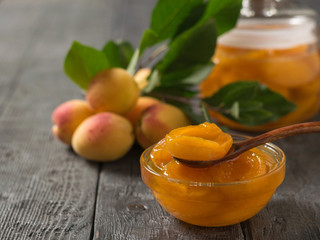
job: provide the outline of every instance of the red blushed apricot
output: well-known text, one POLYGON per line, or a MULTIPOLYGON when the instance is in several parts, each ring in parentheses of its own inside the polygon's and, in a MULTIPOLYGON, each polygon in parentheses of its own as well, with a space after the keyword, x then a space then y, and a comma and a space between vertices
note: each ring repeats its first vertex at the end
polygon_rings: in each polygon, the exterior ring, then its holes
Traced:
POLYGON ((154 98, 150 97, 142 96, 144 97, 139 97, 137 102, 133 109, 128 113, 125 116, 132 124, 134 128, 137 125, 140 118, 144 110, 153 105, 154 105, 161 102, 160 101, 154 98))
POLYGON ((96 161, 113 161, 118 159, 125 155, 130 149, 134 142, 134 135, 132 126, 130 122, 122 116, 108 112, 104 112, 91 116, 78 126, 74 134, 72 140, 72 146, 76 153, 85 158, 96 161))
POLYGON ((79 126, 82 121, 94 114, 94 113, 90 108, 87 102, 83 100, 70 100, 58 106, 54 111, 52 115, 52 121, 55 125, 52 128, 52 133, 60 140, 65 143, 70 145, 71 143, 72 136, 77 127, 79 126))
POLYGON ((233 142, 232 138, 229 134, 222 132, 220 128, 216 125, 212 123, 205 123, 195 126, 189 126, 176 129, 172 130, 169 134, 166 135, 166 143, 168 150, 170 154, 178 158, 186 159, 191 160, 210 160, 222 158, 224 156, 225 156, 231 147, 233 142))
POLYGON ((131 110, 135 105, 140 93, 137 85, 133 77, 124 70, 120 68, 113 68, 111 69, 103 70, 93 77, 90 83, 86 94, 86 98, 90 106, 94 111, 101 112, 113 112, 119 114, 125 114, 131 110))
POLYGON ((144 149, 156 143, 162 139, 168 133, 172 130, 179 127, 186 126, 191 124, 189 120, 183 112, 178 108, 169 104, 159 103, 152 106, 148 108, 143 112, 140 120, 136 128, 136 136, 139 143, 144 149))

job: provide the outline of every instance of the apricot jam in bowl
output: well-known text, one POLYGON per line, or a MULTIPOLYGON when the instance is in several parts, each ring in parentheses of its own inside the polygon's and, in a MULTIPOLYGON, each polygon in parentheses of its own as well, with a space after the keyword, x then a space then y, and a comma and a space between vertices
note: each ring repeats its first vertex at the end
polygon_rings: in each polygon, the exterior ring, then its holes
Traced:
MULTIPOLYGON (((257 214, 269 201, 278 187, 283 181, 285 174, 285 156, 281 149, 273 144, 269 143, 258 147, 244 153, 238 158, 234 160, 209 167, 203 168, 192 168, 184 165, 173 159, 167 149, 165 138, 157 144, 146 149, 140 158, 142 180, 151 190, 155 198, 162 207, 169 213, 178 219, 191 224, 201 226, 210 226, 214 227, 232 225, 246 220, 257 214)), ((246 137, 242 136, 233 136, 233 140, 240 140, 246 137)))

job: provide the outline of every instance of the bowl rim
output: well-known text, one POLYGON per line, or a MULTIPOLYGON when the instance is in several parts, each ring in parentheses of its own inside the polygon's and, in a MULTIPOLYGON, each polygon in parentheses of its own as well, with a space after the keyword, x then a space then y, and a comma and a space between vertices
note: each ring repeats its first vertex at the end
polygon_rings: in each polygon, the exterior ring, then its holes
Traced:
MULTIPOLYGON (((259 149, 266 149, 273 152, 273 153, 278 155, 279 162, 277 166, 270 171, 265 174, 261 175, 248 179, 238 181, 226 182, 204 182, 188 181, 172 178, 158 172, 151 168, 149 164, 146 163, 145 159, 148 159, 153 148, 156 144, 153 145, 144 150, 140 158, 140 165, 146 170, 152 174, 166 179, 167 181, 177 183, 183 184, 191 186, 207 187, 220 186, 229 186, 249 183, 255 180, 258 180, 269 176, 279 171, 286 163, 286 156, 281 148, 274 144, 269 142, 269 143, 264 144, 257 147, 259 149)), ((229 134, 233 137, 248 138, 252 138, 244 135, 237 134, 229 134)))

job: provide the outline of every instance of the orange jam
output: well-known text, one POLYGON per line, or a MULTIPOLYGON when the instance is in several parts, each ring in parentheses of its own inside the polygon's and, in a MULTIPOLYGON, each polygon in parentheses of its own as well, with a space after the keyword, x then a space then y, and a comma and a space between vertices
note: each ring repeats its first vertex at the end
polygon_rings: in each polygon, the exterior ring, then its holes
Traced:
POLYGON ((314 28, 311 21, 304 19, 298 19, 301 23, 298 25, 289 26, 273 24, 263 29, 260 25, 251 25, 247 23, 240 23, 239 27, 222 36, 219 40, 215 55, 213 59, 216 65, 208 78, 204 80, 200 86, 202 97, 209 97, 215 93, 224 86, 233 82, 244 80, 258 81, 263 84, 267 85, 270 89, 281 94, 288 100, 296 104, 296 110, 281 118, 274 122, 268 123, 260 126, 250 127, 239 124, 227 118, 216 112, 211 112, 213 117, 223 124, 235 129, 259 131, 271 129, 307 120, 314 116, 318 112, 320 105, 320 66, 317 45, 317 40, 314 34, 314 28))
POLYGON ((183 147, 190 155, 188 159, 196 159, 197 152, 202 160, 210 159, 212 153, 206 154, 206 148, 213 146, 218 151, 228 151, 233 141, 228 138, 228 134, 224 133, 214 124, 205 123, 198 126, 191 126, 175 129, 156 145, 146 150, 141 158, 141 169, 142 179, 149 188, 160 205, 176 218, 195 225, 206 226, 225 226, 241 222, 251 217, 260 211, 267 203, 284 178, 285 170, 285 158, 282 151, 271 143, 251 150, 244 153, 237 159, 210 167, 202 168, 192 168, 184 165, 173 159, 171 154, 179 154, 183 147), (192 140, 185 141, 182 137, 191 136, 192 140), (193 139, 195 146, 193 152, 190 144, 193 139), (215 142, 218 146, 204 141, 215 142), (218 137, 220 133, 225 142, 218 137), (176 139, 176 143, 172 144, 172 139, 176 139), (200 147, 203 143, 202 154, 200 147), (209 133, 212 129, 213 134, 209 133))

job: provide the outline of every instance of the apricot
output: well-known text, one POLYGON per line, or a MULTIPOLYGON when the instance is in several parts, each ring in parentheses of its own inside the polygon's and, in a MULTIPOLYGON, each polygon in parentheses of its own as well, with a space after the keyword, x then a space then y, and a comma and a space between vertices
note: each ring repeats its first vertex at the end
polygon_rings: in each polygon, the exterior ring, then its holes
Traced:
POLYGON ((150 158, 153 164, 159 168, 168 177, 185 181, 206 182, 228 182, 239 181, 256 177, 264 174, 270 170, 273 161, 271 157, 263 153, 260 149, 256 148, 250 150, 244 153, 232 161, 224 162, 210 167, 200 168, 194 168, 186 166, 173 159, 172 155, 187 159, 197 160, 206 158, 213 160, 217 153, 222 154, 217 157, 223 157, 230 148, 233 140, 231 136, 225 133, 215 124, 207 122, 196 126, 189 126, 178 128, 173 130, 154 146, 150 154, 150 158), (183 138, 191 138, 186 140, 183 138))
POLYGON ((146 148, 151 145, 156 143, 162 139, 168 133, 172 130, 179 127, 186 126, 191 124, 190 120, 187 117, 180 109, 172 105, 163 103, 159 103, 151 106, 146 109, 143 113, 139 122, 136 128, 136 136, 137 140, 141 147, 146 148))
POLYGON ((178 158, 186 159, 191 160, 212 160, 221 158, 227 154, 232 145, 233 141, 232 137, 228 134, 223 132, 216 124, 206 122, 202 124, 195 126, 190 126, 178 128, 173 130, 168 134, 166 136, 166 145, 168 150, 170 154, 178 158))
POLYGON ((52 117, 52 121, 55 125, 52 128, 52 132, 56 138, 69 145, 71 144, 72 135, 81 122, 90 116, 94 114, 94 113, 90 108, 87 102, 83 100, 71 100, 63 103, 56 108, 53 112, 52 117))
POLYGON ((127 73, 124 69, 118 68, 114 68, 110 69, 104 70, 94 76, 90 83, 86 94, 86 98, 89 104, 92 109, 98 112, 113 112, 121 115, 126 113, 132 109, 136 103, 139 96, 139 90, 137 85, 135 81, 131 75, 127 73))
POLYGON ((261 71, 265 78, 271 83, 275 83, 281 86, 292 88, 310 84, 319 74, 319 59, 317 53, 299 58, 294 58, 284 57, 280 58, 282 61, 275 57, 269 59, 263 63, 263 66, 261 71))
POLYGON ((315 46, 310 44, 300 45, 291 48, 277 49, 248 49, 236 47, 224 46, 220 44, 217 48, 213 59, 216 64, 215 67, 208 77, 202 81, 199 87, 201 97, 210 97, 220 89, 228 84, 238 81, 247 80, 258 81, 267 86, 271 90, 280 94, 289 101, 293 102, 297 107, 294 111, 282 117, 275 121, 265 124, 252 127, 243 125, 227 118, 218 112, 211 111, 210 115, 222 124, 234 129, 249 131, 264 131, 307 120, 316 114, 319 110, 319 92, 320 88, 314 83, 319 83, 320 70, 319 57, 319 53, 315 50, 315 46), (306 96, 305 94, 308 89, 312 90, 306 96), (317 97, 318 102, 314 102, 317 97), (308 105, 313 102, 313 105, 308 105))
POLYGON ((147 68, 142 68, 138 70, 134 76, 134 78, 140 90, 143 90, 146 86, 148 83, 147 79, 151 72, 151 69, 147 68))
POLYGON ((130 149, 134 142, 134 132, 131 123, 127 119, 117 114, 108 112, 104 112, 93 115, 81 123, 74 133, 72 140, 72 146, 75 152, 86 159, 104 162, 117 160, 125 155, 130 149))
POLYGON ((160 101, 154 98, 145 96, 143 97, 139 97, 137 102, 133 109, 128 113, 125 116, 132 124, 135 127, 137 124, 141 116, 143 111, 149 107, 160 102, 160 101))

